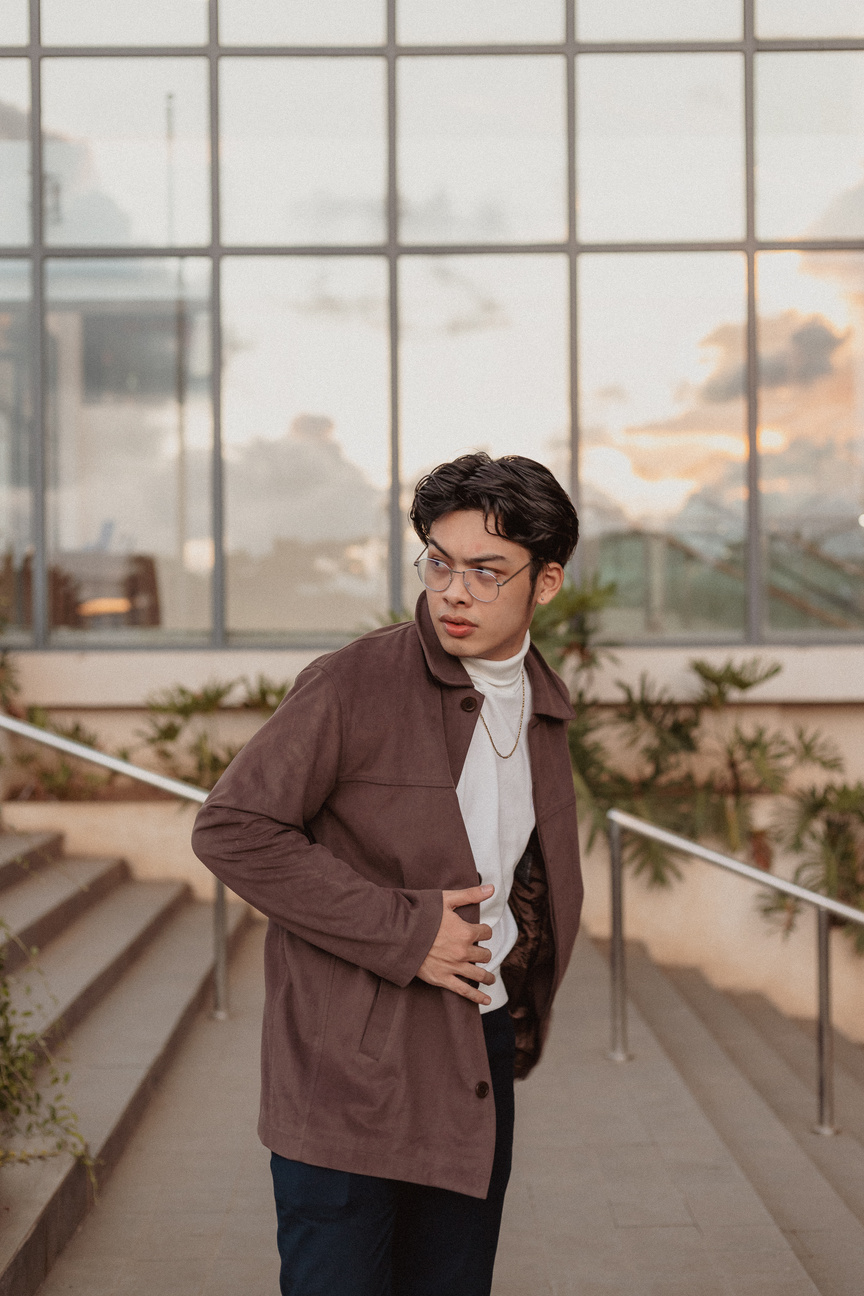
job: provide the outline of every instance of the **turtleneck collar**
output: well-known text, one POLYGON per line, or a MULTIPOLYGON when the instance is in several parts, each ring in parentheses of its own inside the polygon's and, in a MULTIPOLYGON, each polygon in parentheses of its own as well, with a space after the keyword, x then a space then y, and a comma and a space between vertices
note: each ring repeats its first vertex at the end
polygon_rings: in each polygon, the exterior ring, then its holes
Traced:
POLYGON ((519 682, 524 662, 530 646, 530 631, 526 631, 525 637, 520 651, 513 657, 503 660, 467 657, 460 659, 473 683, 480 679, 484 684, 499 688, 509 688, 519 682))

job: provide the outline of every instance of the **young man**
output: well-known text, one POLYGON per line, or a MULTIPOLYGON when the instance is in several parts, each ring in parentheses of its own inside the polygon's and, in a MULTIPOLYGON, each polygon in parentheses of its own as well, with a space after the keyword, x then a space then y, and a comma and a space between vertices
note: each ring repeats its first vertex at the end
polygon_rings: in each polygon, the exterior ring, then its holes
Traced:
POLYGON ((582 893, 566 725, 572 714, 565 687, 529 642, 534 607, 555 597, 577 539, 578 523, 571 501, 546 468, 527 458, 476 453, 439 466, 417 486, 410 519, 426 549, 415 564, 423 586, 414 621, 373 631, 306 668, 276 713, 234 760, 199 813, 193 841, 195 852, 231 889, 268 915, 260 1138, 272 1152, 283 1296, 488 1296, 513 1145, 513 1075, 524 1076, 539 1059, 551 1008, 577 933, 582 893))

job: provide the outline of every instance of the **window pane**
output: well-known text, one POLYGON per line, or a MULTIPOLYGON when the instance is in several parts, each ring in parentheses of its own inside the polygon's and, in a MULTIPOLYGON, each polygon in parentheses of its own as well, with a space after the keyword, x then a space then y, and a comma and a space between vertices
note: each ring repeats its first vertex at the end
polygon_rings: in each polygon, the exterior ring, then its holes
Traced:
POLYGON ((864 628, 864 310, 864 256, 857 252, 823 253, 765 253, 759 258, 760 418, 761 473, 767 620, 774 632, 803 631, 822 639, 858 633, 864 628))
POLYGON ((589 242, 657 240, 662 241, 743 238, 745 223, 743 103, 743 60, 736 54, 582 55, 578 67, 578 213, 580 238, 589 242))
POLYGON ((43 94, 46 239, 55 245, 194 244, 209 240, 208 83, 205 59, 102 58, 98 59, 53 59, 43 62, 43 94))
POLYGON ((389 435, 386 265, 377 259, 229 258, 223 264, 223 325, 225 344, 223 427, 225 464, 228 623, 234 638, 288 640, 317 633, 349 635, 374 626, 387 610, 386 572, 388 523, 389 435))
POLYGON ((26 44, 29 36, 29 17, 27 0, 0 0, 0 30, 3 44, 12 45, 26 44))
POLYGON ((759 54, 756 72, 757 230, 760 238, 860 238, 864 233, 864 182, 861 175, 864 158, 864 52, 816 52, 759 54))
POLYGON ((0 632, 7 643, 25 642, 32 622, 32 520, 30 485, 30 438, 32 422, 31 376, 29 364, 30 346, 30 267, 25 261, 0 261, 0 632))
POLYGON ((186 45, 206 43, 208 38, 208 0, 148 0, 144 3, 120 3, 116 0, 41 0, 41 30, 43 43, 50 45, 186 45))
POLYGON ((437 44, 520 42, 558 42, 564 40, 564 14, 562 0, 437 0, 433 5, 427 0, 397 0, 398 40, 404 44, 432 43, 437 44))
POLYGON ((785 37, 855 37, 864 35, 864 10, 860 0, 757 0, 756 7, 757 35, 762 38, 785 37))
POLYGON ((222 224, 224 241, 235 244, 377 242, 385 237, 386 151, 386 88, 384 59, 271 58, 246 59, 222 60, 221 113, 222 145, 222 224))
POLYGON ((565 69, 563 57, 514 57, 406 58, 399 63, 399 170, 402 240, 416 242, 555 240, 566 238, 566 146, 565 69))
POLYGON ((210 382, 209 264, 203 260, 48 261, 46 336, 48 355, 47 401, 49 584, 53 640, 104 639, 126 643, 198 639, 210 624, 210 592, 213 551, 211 519, 212 420, 210 382))
POLYGON ((30 239, 30 86, 28 62, 23 59, 0 59, 0 178, 0 245, 14 246, 28 243, 30 239))
MULTIPOLYGON (((486 449, 493 457, 516 452, 545 463, 569 490, 570 472, 569 367, 568 358, 568 272, 566 259, 559 255, 404 257, 400 263, 402 477, 406 488, 412 488, 423 474, 440 463, 476 449, 486 449)), ((421 588, 412 564, 420 549, 416 534, 407 530, 403 600, 412 608, 421 588)))
POLYGON ((222 45, 303 45, 324 46, 382 44, 386 37, 384 0, 315 0, 312 4, 301 0, 219 0, 219 35, 222 45))
POLYGON ((580 467, 583 561, 604 580, 616 583, 614 602, 605 615, 605 634, 617 641, 657 637, 738 638, 743 632, 745 613, 745 495, 747 450, 745 400, 746 275, 744 258, 736 254, 586 255, 580 259, 580 467))
POLYGON ((742 32, 742 0, 650 0, 650 4, 643 0, 577 0, 577 33, 580 40, 589 41, 685 40, 740 39, 742 32))

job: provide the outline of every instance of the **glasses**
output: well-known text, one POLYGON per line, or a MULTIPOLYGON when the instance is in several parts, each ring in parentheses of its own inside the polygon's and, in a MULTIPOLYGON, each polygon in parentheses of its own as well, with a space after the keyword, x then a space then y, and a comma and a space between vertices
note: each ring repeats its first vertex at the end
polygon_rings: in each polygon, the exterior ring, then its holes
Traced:
POLYGON ((500 581, 490 570, 481 568, 458 571, 450 568, 442 561, 426 557, 419 557, 414 563, 421 581, 426 588, 434 592, 442 592, 449 588, 454 575, 461 575, 466 589, 477 601, 490 602, 497 598, 500 588, 530 566, 530 561, 506 579, 500 581))

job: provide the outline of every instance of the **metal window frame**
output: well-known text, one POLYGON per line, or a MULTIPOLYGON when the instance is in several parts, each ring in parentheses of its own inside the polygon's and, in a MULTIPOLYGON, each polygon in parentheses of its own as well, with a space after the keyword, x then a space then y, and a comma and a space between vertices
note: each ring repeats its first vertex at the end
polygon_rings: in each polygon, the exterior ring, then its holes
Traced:
MULTIPOLYGON (((272 45, 219 45, 218 0, 208 0, 208 40, 201 45, 103 46, 61 46, 40 44, 40 0, 29 0, 30 43, 19 46, 0 45, 0 57, 28 58, 31 78, 32 245, 0 248, 0 259, 26 259, 32 264, 32 426, 30 456, 33 497, 33 648, 62 651, 127 649, 125 644, 60 644, 51 641, 47 559, 45 395, 45 259, 207 257, 211 264, 211 332, 213 445, 211 510, 214 545, 211 633, 198 643, 135 644, 135 651, 255 645, 255 632, 229 634, 227 622, 224 539, 225 522, 222 441, 222 366, 221 267, 225 257, 373 257, 386 259, 388 271, 390 455, 388 592, 391 609, 403 609, 403 522, 400 463, 399 263, 403 257, 564 254, 568 257, 571 448, 571 492, 579 503, 578 261, 583 254, 738 252, 746 258, 747 308, 747 618, 744 642, 759 643, 765 638, 758 452, 758 362, 756 257, 766 251, 864 251, 864 239, 759 240, 755 228, 755 162, 754 73, 756 55, 765 52, 864 51, 864 38, 759 39, 755 31, 754 0, 742 0, 742 38, 716 41, 580 41, 576 30, 576 0, 566 0, 564 41, 415 45, 397 41, 397 0, 386 0, 386 34, 384 44, 340 46, 272 45), (744 61, 746 231, 742 240, 580 242, 576 225, 577 59, 595 54, 712 53, 739 53, 744 61), (400 58, 496 56, 565 57, 567 117, 567 236, 553 242, 418 244, 400 242, 398 227, 397 66, 400 58), (45 243, 43 211, 41 64, 47 59, 205 57, 208 62, 211 233, 209 242, 199 245, 54 247, 45 243), (233 246, 221 241, 219 153, 219 60, 226 58, 379 58, 386 63, 387 105, 386 238, 379 244, 233 246)), ((862 635, 824 637, 772 637, 772 642, 860 642, 862 635)), ((316 636, 287 636, 283 647, 319 646, 316 636)), ((644 640, 654 644, 707 644, 709 639, 644 640)), ((279 648, 270 635, 260 647, 279 648)), ((717 643, 742 642, 718 634, 717 643)))

